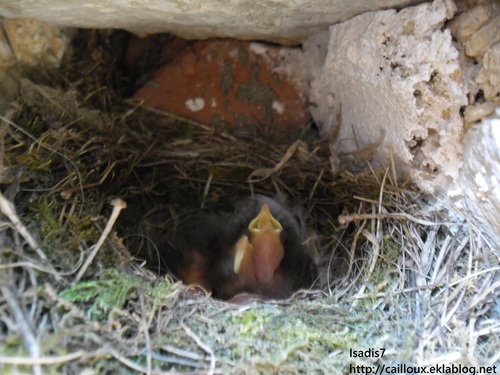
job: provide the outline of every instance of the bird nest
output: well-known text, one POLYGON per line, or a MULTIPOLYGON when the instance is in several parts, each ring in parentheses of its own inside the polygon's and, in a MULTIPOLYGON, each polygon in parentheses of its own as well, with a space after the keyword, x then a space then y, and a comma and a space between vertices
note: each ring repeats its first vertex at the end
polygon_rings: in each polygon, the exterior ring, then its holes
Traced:
POLYGON ((499 361, 500 338, 498 256, 472 222, 452 217, 446 211, 426 210, 424 197, 403 177, 397 175, 393 164, 380 171, 369 168, 368 151, 355 155, 337 155, 330 147, 331 136, 309 141, 265 134, 258 129, 229 130, 206 126, 144 108, 140 103, 122 99, 131 86, 120 72, 120 41, 124 33, 81 31, 60 70, 25 72, 19 76, 20 97, 2 124, 0 264, 0 368, 3 373, 46 372, 77 373, 93 370, 105 373, 276 373, 336 373, 354 371, 352 366, 452 365, 491 366, 499 361), (320 246, 319 276, 309 290, 300 290, 289 299, 241 306, 213 299, 207 294, 195 292, 169 275, 160 276, 143 260, 150 249, 149 230, 167 230, 185 215, 201 209, 225 212, 240 198, 256 193, 272 196, 279 192, 287 196, 290 205, 301 206, 320 246))

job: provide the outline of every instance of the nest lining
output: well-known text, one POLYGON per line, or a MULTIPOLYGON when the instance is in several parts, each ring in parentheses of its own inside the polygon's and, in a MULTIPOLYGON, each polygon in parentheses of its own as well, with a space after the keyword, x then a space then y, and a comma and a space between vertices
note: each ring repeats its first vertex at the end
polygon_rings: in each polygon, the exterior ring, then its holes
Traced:
MULTIPOLYGON (((3 335, 0 363, 6 373, 48 367, 64 373, 80 372, 87 368, 135 372, 182 371, 192 373, 309 373, 339 370, 358 360, 349 357, 349 349, 388 348, 384 364, 413 363, 461 363, 474 366, 495 364, 499 353, 498 256, 471 221, 451 224, 447 212, 424 212, 416 202, 422 199, 414 187, 397 176, 393 169, 363 172, 333 171, 328 138, 310 143, 287 139, 274 140, 254 129, 238 132, 216 129, 142 108, 139 104, 121 99, 128 86, 120 72, 116 49, 111 48, 115 34, 86 31, 86 45, 77 45, 60 70, 35 79, 27 72, 19 79, 21 91, 11 123, 2 125, 3 156, 2 185, 2 224, 0 329, 3 335), (197 294, 168 276, 159 278, 140 261, 148 244, 147 227, 171 227, 181 216, 201 208, 227 210, 238 198, 254 193, 271 195, 283 190, 292 203, 302 205, 323 249, 320 275, 313 289, 297 293, 292 299, 241 308, 197 294), (128 206, 79 282, 75 278, 104 230, 111 212, 108 202, 119 196, 128 206), (8 214, 9 201, 15 205, 14 217, 8 214)), ((377 363, 374 358, 362 360, 366 364, 377 363)), ((351 162, 347 154, 340 165, 351 162)))

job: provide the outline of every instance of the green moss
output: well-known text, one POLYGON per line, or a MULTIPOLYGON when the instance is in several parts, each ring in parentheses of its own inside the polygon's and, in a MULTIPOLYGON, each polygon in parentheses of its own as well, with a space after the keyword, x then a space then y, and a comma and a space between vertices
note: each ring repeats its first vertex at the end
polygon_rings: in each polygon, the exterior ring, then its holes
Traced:
MULTIPOLYGON (((225 344, 218 347, 218 354, 225 357, 229 355, 236 361, 251 363, 265 373, 285 372, 296 363, 301 363, 301 367, 313 371, 318 371, 325 366, 330 366, 331 371, 342 369, 347 362, 347 357, 343 355, 329 357, 337 351, 348 353, 350 348, 358 348, 381 339, 379 335, 374 335, 368 344, 364 343, 369 335, 373 322, 357 312, 347 311, 340 307, 336 307, 325 302, 308 304, 304 302, 297 301, 292 307, 266 306, 257 306, 249 309, 232 311, 225 314, 216 324, 224 325, 223 336, 219 338, 220 342, 225 344), (308 363, 302 363, 306 357, 308 363)), ((214 340, 213 333, 207 333, 207 341, 214 345, 219 340, 214 340)))
MULTIPOLYGON (((80 216, 68 213, 71 209, 69 205, 65 206, 61 199, 58 199, 58 194, 46 194, 28 203, 27 209, 25 214, 29 220, 35 226, 40 238, 40 243, 49 257, 57 260, 58 267, 69 268, 73 267, 80 253, 79 249, 83 243, 89 246, 96 243, 101 235, 99 231, 88 212, 80 216)), ((78 205, 78 199, 72 203, 78 205)))
POLYGON ((387 261, 394 263, 396 263, 398 259, 401 254, 401 246, 395 240, 391 235, 385 235, 383 238, 383 255, 387 261))
POLYGON ((113 269, 105 269, 101 271, 99 280, 83 281, 64 290, 60 293, 61 297, 71 302, 87 304, 87 315, 94 320, 102 320, 113 307, 122 309, 128 300, 136 298, 140 294, 146 295, 154 298, 154 307, 151 313, 151 318, 155 315, 155 311, 161 298, 167 294, 170 288, 170 284, 165 281, 160 282, 156 287, 153 287, 140 277, 119 272, 113 269))
POLYGON ((28 206, 30 212, 29 216, 30 216, 37 222, 39 230, 40 235, 44 238, 50 235, 56 236, 60 236, 63 229, 57 218, 56 214, 56 210, 60 208, 58 204, 55 200, 54 196, 49 195, 45 197, 45 198, 35 202, 31 202, 28 206))
POLYGON ((372 273, 367 273, 367 281, 373 285, 373 290, 374 295, 379 292, 384 291, 386 286, 393 284, 393 278, 397 277, 397 268, 395 266, 401 253, 401 249, 392 236, 386 234, 380 242, 380 251, 376 261, 375 267, 372 273))
POLYGON ((22 165, 27 167, 30 171, 40 171, 51 172, 51 165, 53 162, 52 158, 42 160, 40 154, 29 153, 25 153, 17 156, 15 162, 22 165))

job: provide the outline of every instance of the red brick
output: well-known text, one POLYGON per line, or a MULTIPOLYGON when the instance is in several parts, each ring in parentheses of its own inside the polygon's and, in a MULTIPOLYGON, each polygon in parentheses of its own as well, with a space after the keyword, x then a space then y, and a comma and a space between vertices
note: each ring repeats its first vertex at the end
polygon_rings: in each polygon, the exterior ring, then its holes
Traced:
POLYGON ((287 75, 278 69, 283 62, 283 55, 280 51, 281 47, 235 40, 216 40, 196 41, 187 46, 170 62, 160 68, 145 85, 138 90, 133 97, 145 100, 146 105, 203 123, 217 125, 223 123, 231 127, 240 126, 261 126, 268 130, 275 129, 291 130, 305 125, 311 120, 304 97, 297 89, 287 75))

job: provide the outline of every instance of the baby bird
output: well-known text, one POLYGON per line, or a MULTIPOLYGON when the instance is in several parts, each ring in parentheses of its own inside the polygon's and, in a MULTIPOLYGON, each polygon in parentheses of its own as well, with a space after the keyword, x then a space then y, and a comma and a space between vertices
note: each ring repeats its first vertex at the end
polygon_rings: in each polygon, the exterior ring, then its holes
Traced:
POLYGON ((180 224, 176 230, 169 233, 159 247, 163 263, 186 284, 199 286, 212 293, 215 298, 230 299, 243 293, 251 293, 260 299, 271 298, 287 298, 295 291, 301 288, 310 287, 316 275, 315 250, 312 241, 308 241, 308 235, 302 215, 297 210, 293 210, 277 200, 258 195, 241 201, 232 215, 219 215, 200 213, 180 224))

